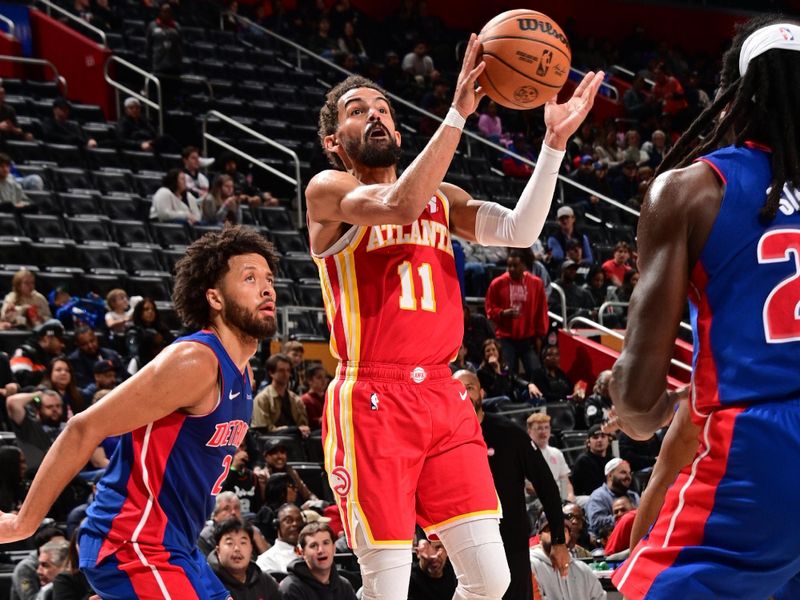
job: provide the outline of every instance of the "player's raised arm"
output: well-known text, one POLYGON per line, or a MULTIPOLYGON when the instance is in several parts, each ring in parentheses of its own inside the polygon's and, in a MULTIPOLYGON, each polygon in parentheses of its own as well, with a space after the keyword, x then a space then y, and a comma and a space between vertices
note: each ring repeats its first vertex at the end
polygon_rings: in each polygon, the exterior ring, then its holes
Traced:
POLYGON ((204 346, 193 343, 182 343, 168 347, 134 377, 121 384, 96 404, 71 418, 46 455, 18 514, 0 514, 0 543, 26 538, 33 534, 60 493, 85 465, 102 440, 107 437, 127 433, 181 409, 191 412, 206 412, 213 409, 215 401, 217 362, 212 351, 204 346))
POLYGON ((681 318, 686 304, 690 270, 694 265, 713 221, 713 216, 707 213, 718 209, 721 198, 720 186, 710 168, 700 163, 683 169, 666 173, 655 180, 643 204, 638 229, 638 261, 640 279, 631 297, 623 351, 613 368, 609 391, 625 432, 636 438, 647 439, 669 419, 674 408, 674 401, 666 391, 666 379, 681 318))
MULTIPOLYGON (((473 33, 470 39, 456 86, 453 103, 445 120, 422 151, 400 178, 396 178, 395 166, 399 156, 400 133, 396 131, 391 105, 376 85, 362 78, 353 79, 353 87, 338 97, 335 108, 326 105, 321 114, 321 131, 328 125, 330 133, 323 138, 323 145, 327 153, 343 171, 325 171, 312 178, 306 189, 309 216, 312 225, 317 224, 345 223, 359 225, 406 224, 416 219, 439 187, 456 150, 466 118, 475 111, 484 94, 475 82, 485 65, 482 61, 476 64, 481 44, 473 33)), ((331 94, 338 95, 335 87, 331 94)))
POLYGON ((463 190, 451 185, 444 185, 442 189, 448 196, 451 206, 451 228, 460 237, 486 245, 521 247, 530 247, 539 236, 549 211, 567 142, 588 115, 604 76, 602 71, 597 73, 589 72, 566 103, 558 104, 554 98, 545 105, 545 122, 547 129, 544 142, 533 173, 513 210, 492 202, 484 202, 473 199, 463 190))

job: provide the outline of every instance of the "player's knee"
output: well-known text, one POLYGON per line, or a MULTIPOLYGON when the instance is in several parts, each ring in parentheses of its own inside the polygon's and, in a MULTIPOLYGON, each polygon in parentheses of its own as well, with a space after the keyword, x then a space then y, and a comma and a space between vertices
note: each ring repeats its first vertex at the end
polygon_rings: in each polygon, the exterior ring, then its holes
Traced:
POLYGON ((497 543, 487 543, 465 551, 466 552, 474 553, 470 561, 474 568, 464 569, 460 575, 458 588, 454 597, 459 600, 499 600, 506 591, 511 581, 510 571, 507 563, 503 546, 497 543))

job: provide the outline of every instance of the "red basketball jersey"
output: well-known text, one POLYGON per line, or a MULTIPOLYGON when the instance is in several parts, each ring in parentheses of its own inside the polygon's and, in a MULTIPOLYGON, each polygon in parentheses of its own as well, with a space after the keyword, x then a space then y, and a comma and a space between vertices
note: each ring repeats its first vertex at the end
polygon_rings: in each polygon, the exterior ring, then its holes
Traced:
POLYGON ((319 269, 328 323, 331 331, 330 349, 333 355, 344 362, 408 365, 427 365, 448 364, 455 356, 463 338, 463 317, 460 287, 456 272, 449 230, 449 206, 445 195, 438 191, 428 203, 418 219, 409 225, 354 226, 324 254, 313 257, 319 269))

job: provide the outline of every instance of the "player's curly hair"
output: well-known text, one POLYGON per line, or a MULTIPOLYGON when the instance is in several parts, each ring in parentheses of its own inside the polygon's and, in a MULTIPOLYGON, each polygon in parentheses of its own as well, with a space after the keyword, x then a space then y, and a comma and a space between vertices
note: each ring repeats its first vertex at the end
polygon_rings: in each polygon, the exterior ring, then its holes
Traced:
POLYGON ((184 325, 191 330, 197 330, 208 326, 211 322, 211 310, 205 295, 207 290, 216 286, 229 270, 228 262, 231 257, 252 253, 263 256, 272 271, 276 272, 278 257, 272 243, 268 241, 257 231, 239 226, 229 226, 218 232, 209 232, 191 244, 186 250, 186 254, 177 263, 175 269, 175 284, 173 298, 176 311, 184 325))
POLYGON ((797 22, 778 13, 757 17, 737 27, 731 48, 723 55, 723 64, 719 91, 715 100, 694 122, 675 144, 659 166, 657 174, 689 165, 696 158, 730 142, 730 135, 734 135, 734 145, 739 146, 750 140, 762 143, 771 149, 772 182, 766 201, 760 212, 761 219, 768 223, 776 216, 784 184, 789 180, 794 187, 800 187, 800 88, 797 83, 800 79, 800 52, 774 49, 755 57, 750 63, 744 76, 739 75, 739 57, 742 45, 746 38, 758 29, 776 23, 797 22), (726 107, 728 112, 720 119, 716 119, 726 107), (693 148, 696 141, 704 134, 705 138, 693 148))
POLYGON ((320 142, 331 165, 338 170, 345 170, 345 166, 336 154, 327 151, 324 147, 324 138, 337 132, 339 122, 338 107, 338 102, 345 93, 358 88, 372 88, 385 96, 389 104, 390 114, 393 121, 397 125, 395 110, 389 99, 386 91, 376 83, 364 77, 357 75, 351 75, 327 92, 325 102, 320 111, 318 134, 320 142))

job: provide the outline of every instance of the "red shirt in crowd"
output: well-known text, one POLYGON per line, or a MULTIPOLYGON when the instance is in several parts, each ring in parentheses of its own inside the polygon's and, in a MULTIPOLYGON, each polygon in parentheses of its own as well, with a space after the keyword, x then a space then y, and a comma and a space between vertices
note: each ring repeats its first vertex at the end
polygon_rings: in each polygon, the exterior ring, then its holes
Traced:
POLYGON ((310 427, 313 429, 321 427, 321 420, 323 412, 323 408, 325 399, 324 395, 318 395, 310 391, 301 396, 301 400, 305 406, 310 427))
POLYGON ((521 281, 514 281, 507 272, 494 279, 489 286, 486 297, 486 314, 495 325, 496 338, 524 339, 534 337, 544 337, 547 333, 549 324, 547 298, 542 280, 526 271, 521 281), (518 317, 502 316, 502 311, 513 307, 520 308, 518 317))
POLYGON ((607 541, 604 551, 606 556, 617 553, 629 548, 631 532, 637 511, 634 509, 624 514, 615 525, 613 530, 607 541))
POLYGON ((625 273, 631 270, 630 266, 624 263, 622 265, 618 265, 613 259, 609 259, 602 264, 602 270, 608 282, 617 286, 621 286, 624 280, 625 273))

